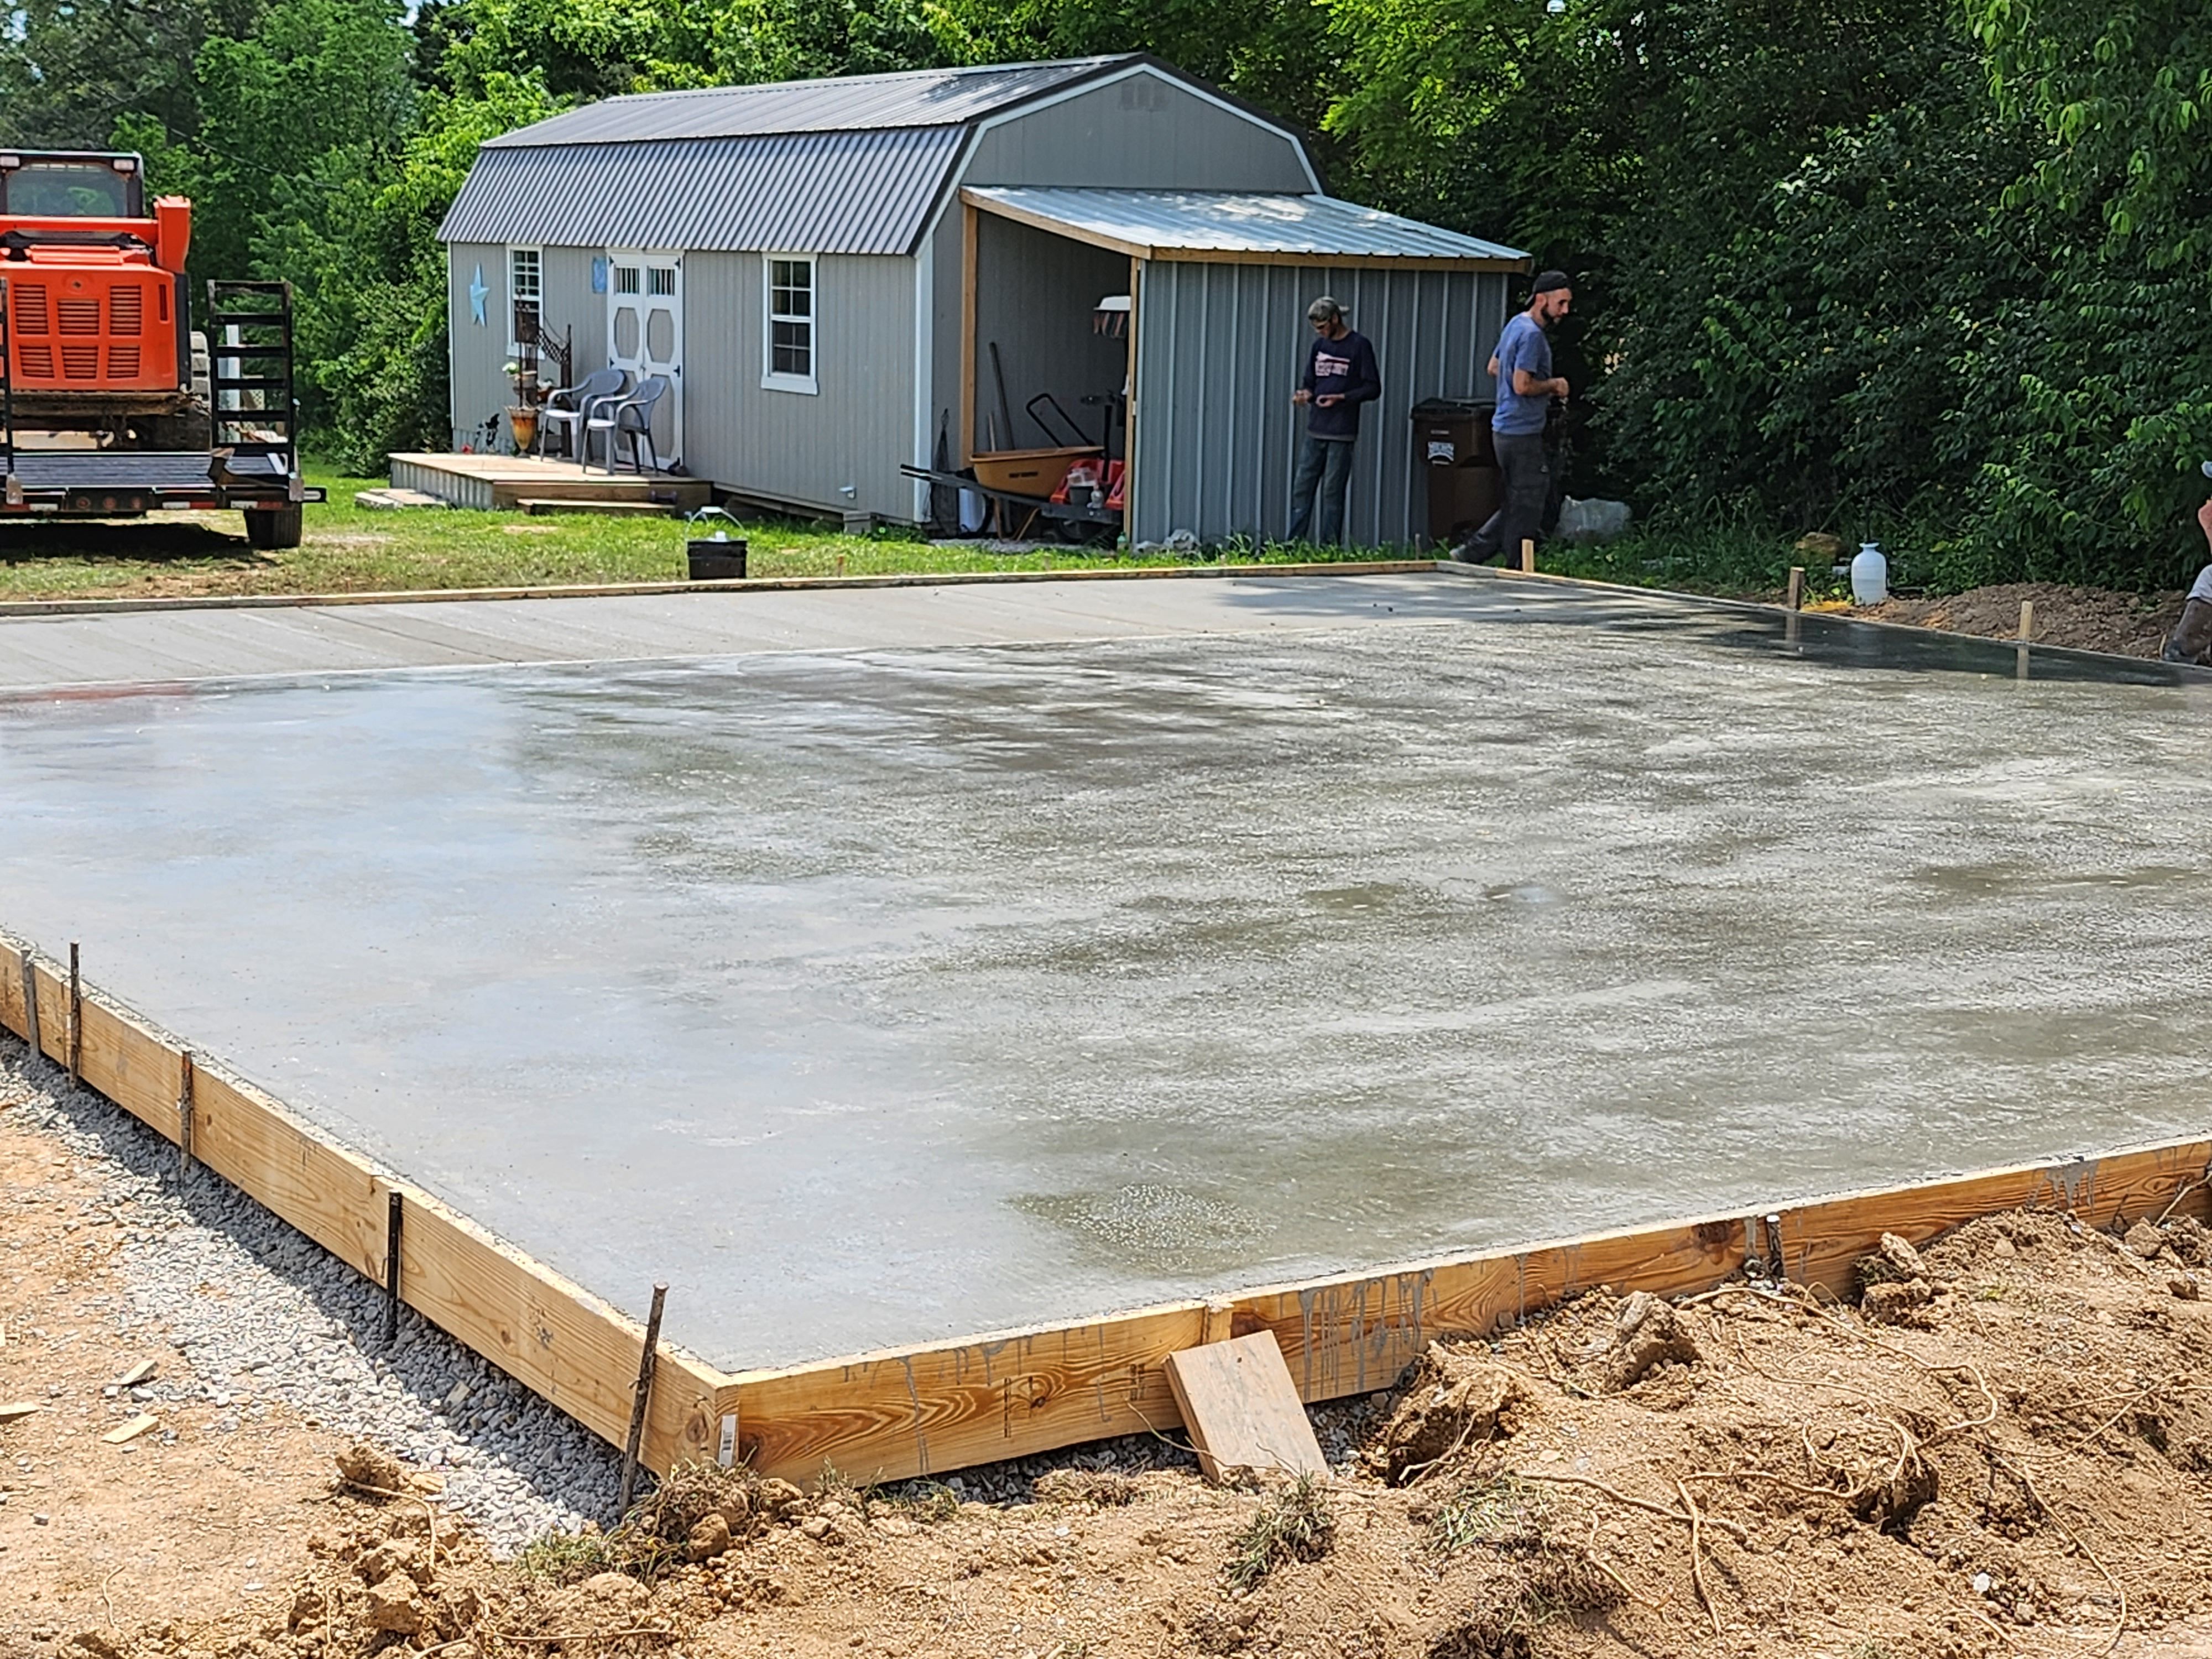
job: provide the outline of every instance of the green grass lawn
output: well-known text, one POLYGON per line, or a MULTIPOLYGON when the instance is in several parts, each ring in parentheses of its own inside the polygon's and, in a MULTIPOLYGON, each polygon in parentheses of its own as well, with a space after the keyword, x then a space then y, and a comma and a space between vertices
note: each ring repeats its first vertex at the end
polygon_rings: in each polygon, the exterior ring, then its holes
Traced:
MULTIPOLYGON (((328 504, 307 507, 303 545, 267 554, 246 547, 240 514, 161 514, 142 521, 12 524, 0 533, 0 600, 212 594, 307 593, 674 580, 684 575, 684 526, 676 519, 566 514, 541 517, 455 510, 366 510, 353 506, 354 493, 385 481, 343 477, 309 467, 308 480, 329 491, 328 504)), ((934 546, 909 532, 859 538, 781 520, 749 526, 750 574, 778 577, 1049 569, 1207 562, 1074 549, 997 554, 977 545, 934 546)), ((1372 551, 1269 546, 1231 550, 1232 561, 1273 562, 1379 556, 1372 551)))
MULTIPOLYGON (((260 554, 246 546, 240 514, 164 514, 142 521, 12 524, 0 532, 0 600, 202 595, 344 592, 675 580, 684 574, 684 527, 675 519, 566 514, 544 517, 453 510, 366 511, 352 505, 355 492, 384 481, 341 476, 310 466, 307 477, 329 492, 328 504, 308 507, 302 547, 260 554)), ((975 544, 934 546, 911 532, 860 538, 783 520, 749 526, 750 574, 766 578, 1047 569, 1215 562, 1261 563, 1419 556, 1407 550, 1320 550, 1304 545, 1240 544, 1195 559, 1069 548, 1005 554, 975 544)), ((1546 546, 1540 558, 1547 573, 1733 596, 1778 597, 1790 563, 1804 562, 1784 539, 1740 530, 1666 532, 1639 530, 1605 547, 1546 546)), ((1826 568, 1808 570, 1809 599, 1836 586, 1826 568)))

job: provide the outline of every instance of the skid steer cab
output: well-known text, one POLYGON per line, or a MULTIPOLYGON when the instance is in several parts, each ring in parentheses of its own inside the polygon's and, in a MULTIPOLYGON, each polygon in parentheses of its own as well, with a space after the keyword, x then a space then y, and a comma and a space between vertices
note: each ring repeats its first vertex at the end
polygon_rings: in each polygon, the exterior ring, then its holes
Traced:
POLYGON ((283 282, 209 282, 196 317, 187 269, 191 204, 171 196, 147 204, 142 158, 131 154, 0 150, 0 528, 30 517, 112 519, 163 510, 242 510, 251 544, 272 550, 300 544, 302 503, 324 497, 302 483, 297 459, 291 289, 283 282))

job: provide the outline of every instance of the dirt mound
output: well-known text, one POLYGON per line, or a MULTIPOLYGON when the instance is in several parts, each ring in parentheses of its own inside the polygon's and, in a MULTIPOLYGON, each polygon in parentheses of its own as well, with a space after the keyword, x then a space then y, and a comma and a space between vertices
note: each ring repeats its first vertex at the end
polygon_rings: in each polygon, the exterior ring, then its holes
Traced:
POLYGON ((1851 615, 1997 639, 2016 639, 2022 601, 2034 604, 2034 642, 2138 657, 2158 658, 2181 611, 2185 594, 2179 591, 2144 594, 2042 583, 2017 583, 1986 586, 1936 598, 1894 598, 1876 607, 1846 607, 1851 615))
POLYGON ((1433 1342, 1408 1374, 1401 1401, 1365 1459, 1392 1486, 1402 1485, 1429 1468, 1472 1445, 1481 1446, 1511 1432, 1510 1409, 1522 1390, 1516 1374, 1491 1362, 1486 1345, 1433 1342))

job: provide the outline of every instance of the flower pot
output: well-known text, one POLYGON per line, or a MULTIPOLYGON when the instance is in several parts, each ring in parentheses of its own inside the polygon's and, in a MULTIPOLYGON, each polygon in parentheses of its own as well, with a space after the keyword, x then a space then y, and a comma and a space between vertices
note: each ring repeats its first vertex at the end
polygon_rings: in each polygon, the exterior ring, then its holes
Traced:
POLYGON ((535 406, 509 406, 506 412, 517 454, 525 453, 533 447, 537 441, 539 415, 535 406))

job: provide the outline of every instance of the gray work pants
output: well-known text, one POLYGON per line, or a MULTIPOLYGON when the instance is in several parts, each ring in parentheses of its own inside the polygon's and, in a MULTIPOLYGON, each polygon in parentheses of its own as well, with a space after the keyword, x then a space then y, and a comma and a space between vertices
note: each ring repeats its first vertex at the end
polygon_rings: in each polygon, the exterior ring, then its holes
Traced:
POLYGON ((1515 434, 1492 431, 1493 447, 1501 473, 1501 505, 1468 544, 1462 554, 1474 562, 1484 562, 1504 555, 1509 563, 1517 562, 1522 540, 1539 540, 1550 489, 1550 460, 1540 433, 1515 434))

